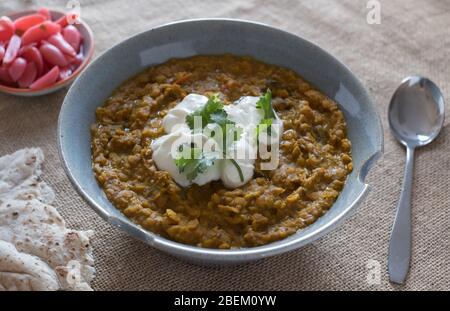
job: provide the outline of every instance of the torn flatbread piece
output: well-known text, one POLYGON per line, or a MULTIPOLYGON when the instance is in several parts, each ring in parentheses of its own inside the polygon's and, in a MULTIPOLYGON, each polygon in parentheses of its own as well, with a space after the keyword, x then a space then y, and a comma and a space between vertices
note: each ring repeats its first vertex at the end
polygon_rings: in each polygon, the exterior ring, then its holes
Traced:
POLYGON ((64 220, 54 206, 48 205, 53 201, 54 195, 50 187, 40 179, 41 167, 44 157, 40 149, 34 148, 20 150, 13 154, 0 158, 0 240, 1 244, 0 251, 0 290, 56 290, 92 290, 90 285, 95 273, 90 240, 93 232, 72 230, 67 228, 64 220), (30 272, 28 262, 32 262, 38 267, 30 272), (56 289, 52 280, 52 277, 56 277, 56 289), (12 265, 15 270, 10 270, 12 265))
POLYGON ((48 266, 45 262, 36 257, 19 251, 12 244, 0 240, 0 290, 36 291, 54 291, 60 288, 58 278, 54 270, 48 266))
POLYGON ((27 200, 35 198, 43 202, 48 204, 52 203, 55 197, 53 190, 44 182, 40 178, 42 172, 41 167, 44 160, 44 156, 42 150, 38 148, 28 148, 19 150, 12 154, 0 157, 0 204, 3 200, 10 199, 22 199, 27 200))

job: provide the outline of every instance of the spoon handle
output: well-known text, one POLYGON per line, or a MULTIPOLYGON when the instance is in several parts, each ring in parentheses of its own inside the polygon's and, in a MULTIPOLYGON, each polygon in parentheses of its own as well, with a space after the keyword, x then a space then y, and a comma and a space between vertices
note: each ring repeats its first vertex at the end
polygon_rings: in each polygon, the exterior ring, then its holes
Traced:
POLYGON ((407 153, 404 179, 400 199, 397 208, 395 220, 391 234, 389 249, 388 266, 389 277, 391 282, 399 284, 404 284, 409 268, 411 253, 411 201, 413 181, 414 161, 414 148, 410 147, 407 147, 407 153))

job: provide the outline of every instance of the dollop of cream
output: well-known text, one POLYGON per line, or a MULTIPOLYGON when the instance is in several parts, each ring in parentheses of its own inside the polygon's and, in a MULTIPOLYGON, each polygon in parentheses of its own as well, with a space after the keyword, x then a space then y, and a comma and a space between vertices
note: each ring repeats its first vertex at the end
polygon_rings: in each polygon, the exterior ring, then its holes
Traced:
MULTIPOLYGON (((167 134, 153 141, 151 145, 153 152, 153 159, 158 169, 167 171, 180 186, 187 187, 193 183, 203 185, 215 180, 221 180, 227 188, 235 188, 243 185, 252 179, 254 174, 254 165, 258 149, 257 143, 256 128, 263 118, 263 111, 255 107, 260 97, 247 96, 242 97, 234 103, 223 107, 230 120, 235 122, 236 126, 242 129, 242 133, 239 139, 228 146, 225 152, 228 156, 221 158, 222 154, 215 153, 218 157, 206 171, 197 175, 195 179, 191 181, 179 170, 175 163, 175 159, 179 156, 179 146, 188 143, 195 142, 195 146, 202 148, 212 139, 203 133, 193 133, 186 123, 186 116, 204 106, 208 100, 206 96, 195 94, 189 94, 182 101, 169 111, 163 119, 162 124, 167 134), (242 181, 236 167, 229 159, 234 159, 241 169, 243 176, 242 181)), ((281 126, 276 135, 275 141, 279 142, 279 137, 282 132, 281 126)), ((282 125, 281 120, 277 118, 273 123, 282 125)), ((207 128, 214 129, 215 124, 209 124, 207 128)), ((271 144, 275 140, 267 140, 271 144)))

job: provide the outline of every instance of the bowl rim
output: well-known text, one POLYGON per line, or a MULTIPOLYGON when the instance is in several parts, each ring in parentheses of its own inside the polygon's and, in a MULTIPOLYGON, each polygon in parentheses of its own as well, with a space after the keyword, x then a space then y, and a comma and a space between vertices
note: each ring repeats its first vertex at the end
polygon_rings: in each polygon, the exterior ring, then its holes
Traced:
POLYGON ((370 170, 382 155, 384 150, 384 139, 382 122, 365 87, 351 70, 339 60, 324 49, 308 40, 293 33, 263 23, 241 19, 225 18, 199 18, 174 21, 157 26, 129 36, 101 53, 96 60, 100 59, 112 49, 116 49, 126 42, 145 33, 179 24, 203 22, 219 22, 255 25, 271 31, 279 32, 296 40, 300 40, 311 48, 316 49, 334 61, 348 74, 353 78, 357 86, 362 92, 362 96, 368 101, 368 105, 372 108, 377 125, 378 139, 375 151, 362 164, 357 180, 362 186, 362 190, 356 198, 333 218, 322 226, 300 237, 288 239, 289 237, 265 245, 248 248, 224 249, 211 249, 185 244, 167 239, 143 228, 130 220, 121 218, 111 215, 84 190, 82 186, 75 178, 64 154, 62 143, 63 137, 61 132, 63 115, 67 105, 67 99, 73 90, 73 85, 69 90, 63 103, 59 114, 57 131, 58 151, 66 173, 76 190, 87 203, 105 220, 111 224, 123 230, 128 234, 158 249, 194 262, 203 262, 223 264, 237 263, 255 260, 281 254, 298 248, 318 239, 332 230, 349 217, 351 213, 367 195, 370 186, 363 181, 370 170))
MULTIPOLYGON (((71 82, 84 70, 91 60, 94 54, 95 50, 95 44, 94 35, 92 30, 86 22, 82 18, 77 18, 80 23, 86 30, 91 41, 91 46, 90 50, 86 52, 85 58, 78 68, 73 72, 71 76, 64 80, 61 80, 54 84, 45 88, 37 90, 33 90, 25 88, 16 88, 7 86, 0 83, 0 91, 5 93, 14 95, 25 94, 29 95, 42 93, 47 94, 49 90, 56 90, 65 85, 71 82)), ((32 13, 37 11, 35 10, 24 10, 22 11, 17 11, 9 12, 3 16, 11 17, 11 15, 32 13)), ((66 13, 62 11, 56 10, 50 10, 49 9, 50 13, 55 13, 65 15, 66 13)))

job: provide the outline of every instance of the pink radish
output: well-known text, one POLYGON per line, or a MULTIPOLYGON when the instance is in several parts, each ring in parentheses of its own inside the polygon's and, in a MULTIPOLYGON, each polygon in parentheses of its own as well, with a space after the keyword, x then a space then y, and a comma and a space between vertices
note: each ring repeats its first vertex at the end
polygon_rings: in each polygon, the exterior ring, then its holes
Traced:
POLYGON ((51 70, 34 82, 28 87, 31 89, 36 90, 45 88, 55 83, 59 77, 60 71, 58 66, 54 66, 51 70))
POLYGON ((77 66, 81 65, 84 59, 83 55, 80 53, 79 53, 75 56, 67 55, 65 56, 68 63, 73 64, 77 66))
POLYGON ((19 56, 23 54, 25 51, 32 47, 37 47, 38 44, 36 43, 38 42, 34 42, 25 46, 22 46, 19 50, 18 54, 19 56))
POLYGON ((26 60, 24 58, 18 57, 13 62, 9 67, 8 70, 9 74, 11 77, 13 81, 17 82, 24 72, 27 64, 26 60))
POLYGON ((22 34, 28 29, 33 26, 43 23, 46 19, 43 15, 39 14, 32 14, 30 15, 24 16, 19 18, 14 21, 14 25, 16 30, 16 33, 20 35, 22 34))
POLYGON ((66 61, 69 63, 67 64, 72 64, 76 62, 76 57, 74 56, 69 55, 65 55, 66 61))
POLYGON ((84 54, 83 47, 81 44, 80 49, 80 50, 76 57, 74 62, 73 63, 74 67, 74 71, 76 69, 83 63, 84 59, 84 54))
POLYGON ((15 31, 15 27, 14 24, 10 18, 6 16, 2 16, 0 19, 0 41, 4 41, 5 42, 10 39, 13 35, 15 31))
POLYGON ((37 77, 37 69, 35 63, 31 62, 27 64, 24 72, 20 79, 18 81, 19 86, 22 88, 27 88, 34 82, 37 77))
POLYGON ((49 37, 47 41, 55 46, 62 52, 69 55, 75 56, 76 54, 76 52, 72 46, 58 33, 50 37, 49 37))
POLYGON ((47 43, 46 43, 42 45, 41 46, 39 50, 43 57, 45 61, 49 63, 50 64, 57 66, 64 67, 68 65, 68 62, 64 55, 58 48, 51 44, 47 43))
POLYGON ((0 42, 0 64, 4 56, 5 52, 5 48, 3 42, 0 42))
POLYGON ((43 72, 42 75, 44 75, 48 72, 49 72, 51 68, 50 68, 48 63, 44 62, 43 72))
POLYGON ((74 56, 66 55, 66 59, 70 62, 68 63, 74 64, 78 67, 84 60, 84 52, 83 45, 80 45, 79 51, 75 57, 74 56))
POLYGON ((69 25, 63 29, 63 35, 65 40, 78 52, 79 50, 80 45, 81 41, 81 35, 77 28, 73 25, 69 25))
POLYGON ((73 71, 71 72, 75 72, 81 64, 82 63, 77 60, 73 61, 73 62, 69 64, 69 68, 73 71))
POLYGON ((68 17, 69 16, 65 15, 63 16, 57 20, 54 22, 58 24, 63 28, 65 27, 69 24, 68 21, 68 17))
POLYGON ((9 85, 13 83, 15 83, 14 82, 10 76, 7 68, 1 67, 0 68, 0 81, 4 82, 2 83, 7 83, 9 85))
POLYGON ((76 57, 74 63, 75 64, 78 66, 81 65, 84 59, 84 57, 80 52, 76 57))
POLYGON ((15 58, 16 58, 22 43, 20 36, 14 35, 11 38, 6 50, 5 53, 3 60, 3 63, 7 65, 13 62, 15 58))
POLYGON ((47 20, 51 20, 51 15, 50 11, 46 8, 42 8, 38 10, 37 13, 43 16, 47 20))
POLYGON ((25 46, 33 42, 44 40, 55 34, 59 33, 61 30, 61 26, 53 22, 49 21, 46 21, 38 25, 36 25, 30 28, 23 34, 22 38, 22 42, 25 46))
POLYGON ((44 67, 44 61, 42 55, 36 47, 32 46, 27 48, 26 48, 20 55, 29 62, 34 62, 36 66, 37 72, 39 76, 43 73, 44 67))

